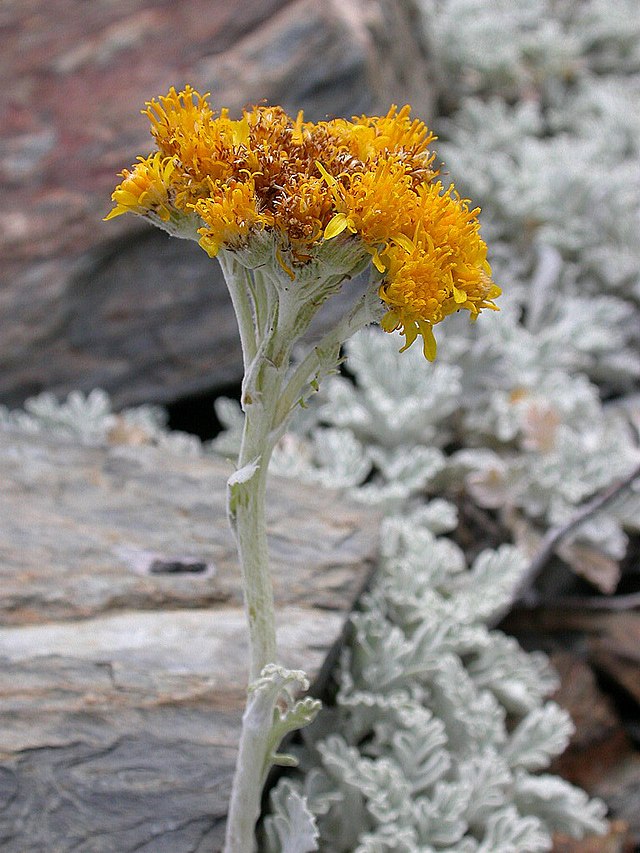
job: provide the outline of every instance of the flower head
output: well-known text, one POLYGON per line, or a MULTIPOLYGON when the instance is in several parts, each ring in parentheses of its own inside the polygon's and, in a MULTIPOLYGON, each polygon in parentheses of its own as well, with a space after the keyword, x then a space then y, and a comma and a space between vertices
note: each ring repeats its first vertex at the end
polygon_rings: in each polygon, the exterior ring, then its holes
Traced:
POLYGON ((272 217, 267 213, 261 213, 258 209, 253 181, 239 182, 232 180, 219 186, 214 186, 210 197, 199 199, 193 207, 206 225, 198 231, 201 235, 200 245, 213 258, 223 246, 231 247, 241 244, 247 237, 251 231, 272 224, 272 217))
POLYGON ((156 153, 146 158, 140 157, 131 171, 124 169, 121 174, 124 179, 111 196, 116 205, 104 219, 110 219, 127 212, 131 212, 148 216, 153 213, 163 221, 169 221, 173 205, 170 197, 172 193, 172 177, 175 171, 175 164, 171 158, 163 157, 161 153, 156 153))
POLYGON ((225 109, 216 115, 204 97, 188 86, 179 92, 172 88, 166 96, 148 102, 145 110, 158 151, 122 173, 123 180, 112 195, 115 206, 106 219, 130 211, 160 223, 188 221, 199 237, 200 244, 212 257, 222 250, 238 251, 248 246, 256 233, 269 233, 275 243, 274 257, 290 277, 317 256, 325 243, 357 241, 358 250, 370 253, 378 278, 378 295, 387 310, 381 324, 386 331, 400 330, 408 346, 421 335, 427 358, 436 356, 432 327, 454 311, 465 309, 474 317, 484 308, 495 308, 493 301, 500 291, 492 281, 485 244, 479 235, 478 210, 439 180, 430 146, 434 139, 422 122, 410 116, 410 107, 391 108, 385 116, 306 122, 301 111, 294 120, 279 107, 254 107, 233 120, 225 109))

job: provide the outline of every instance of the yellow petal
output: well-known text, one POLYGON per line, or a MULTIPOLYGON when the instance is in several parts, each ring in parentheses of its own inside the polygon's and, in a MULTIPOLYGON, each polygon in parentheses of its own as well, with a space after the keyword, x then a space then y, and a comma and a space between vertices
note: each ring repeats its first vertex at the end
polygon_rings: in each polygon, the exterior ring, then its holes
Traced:
POLYGON ((436 356, 437 345, 436 342, 432 327, 430 324, 418 321, 420 332, 423 338, 423 352, 426 359, 431 362, 435 360, 436 356))
POLYGON ((385 332, 390 333, 395 331, 398 327, 400 322, 397 314, 394 310, 390 310, 383 316, 380 322, 381 327, 385 332))
POLYGON ((407 236, 402 234, 399 234, 393 237, 393 242, 400 246, 404 249, 409 253, 413 252, 415 248, 413 241, 407 236))
POLYGON ((164 183, 168 184, 172 175, 175 170, 175 164, 171 158, 167 158, 167 160, 162 171, 162 176, 164 183))
POLYGON ((405 324, 403 332, 405 337, 405 343, 403 347, 398 352, 404 352, 413 344, 416 339, 418 335, 418 329, 415 323, 405 324))
POLYGON ((292 129, 292 140, 294 144, 298 145, 302 144, 304 139, 302 129, 303 125, 303 121, 304 115, 303 110, 300 110, 297 115, 297 117, 293 128, 292 129))
POLYGON ((334 238, 345 230, 348 226, 348 222, 346 214, 342 213, 339 213, 334 215, 334 216, 327 225, 324 231, 324 239, 327 240, 334 238))
POLYGON ((326 182, 329 186, 333 186, 337 184, 337 180, 331 175, 319 161, 316 161, 316 165, 322 176, 326 182))
POLYGON ((240 120, 232 122, 232 141, 234 146, 238 146, 242 145, 248 147, 250 128, 246 117, 244 117, 240 120))
POLYGON ((103 219, 103 221, 107 221, 118 216, 128 212, 126 208, 122 208, 118 206, 112 209, 103 219))
POLYGON ((377 270, 383 274, 386 270, 386 266, 380 256, 379 252, 376 248, 372 254, 372 261, 377 270))
POLYGON ((123 189, 117 189, 112 195, 112 200, 122 207, 132 208, 141 206, 141 199, 145 196, 146 191, 139 192, 138 194, 135 194, 130 191, 123 189))
POLYGON ((211 240, 203 236, 198 242, 201 248, 207 253, 210 258, 215 258, 219 251, 220 246, 211 240))
POLYGON ((464 304, 467 300, 467 294, 463 291, 457 288, 454 284, 453 289, 453 293, 454 299, 457 304, 464 304))
POLYGON ((278 248, 275 253, 277 261, 281 267, 289 277, 292 281, 295 280, 295 274, 291 267, 287 265, 285 261, 279 248, 278 248))

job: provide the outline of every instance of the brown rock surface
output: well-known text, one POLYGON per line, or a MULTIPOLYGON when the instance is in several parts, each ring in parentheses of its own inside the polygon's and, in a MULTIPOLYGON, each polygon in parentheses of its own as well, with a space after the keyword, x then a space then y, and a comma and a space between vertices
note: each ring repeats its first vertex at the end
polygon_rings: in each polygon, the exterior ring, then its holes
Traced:
POLYGON ((147 232, 133 216, 103 223, 118 172, 151 147, 147 120, 138 113, 146 99, 188 82, 212 93, 213 102, 235 108, 262 100, 279 101, 292 112, 304 107, 309 117, 387 108, 391 101, 412 102, 418 114, 429 116, 429 98, 422 55, 412 27, 412 0, 332 0, 326 4, 308 0, 180 0, 121 0, 87 3, 82 0, 5 0, 0 7, 0 188, 4 199, 0 219, 0 401, 12 406, 45 389, 64 397, 72 388, 105 387, 117 406, 154 401, 163 402, 239 380, 240 360, 233 321, 218 268, 194 245, 147 232))
MULTIPOLYGON (((229 466, 212 458, 176 456, 152 447, 80 447, 62 440, 4 432, 0 434, 0 570, 3 592, 0 604, 0 835, 2 853, 130 853, 190 853, 220 849, 246 682, 246 634, 233 542, 227 527, 224 495, 229 466)), ((335 494, 274 479, 269 492, 269 535, 277 600, 279 648, 282 662, 316 677, 341 634, 349 608, 369 575, 376 547, 377 520, 370 512, 339 501, 335 494)))

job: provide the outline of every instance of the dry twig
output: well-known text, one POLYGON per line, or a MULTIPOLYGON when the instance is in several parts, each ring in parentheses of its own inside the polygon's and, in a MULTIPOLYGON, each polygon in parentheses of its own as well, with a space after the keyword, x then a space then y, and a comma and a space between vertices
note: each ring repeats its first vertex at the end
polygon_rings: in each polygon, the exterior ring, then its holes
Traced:
POLYGON ((637 465, 628 476, 621 481, 613 484, 589 501, 581 506, 572 518, 566 523, 548 531, 543 538, 537 551, 515 590, 510 602, 495 615, 492 621, 493 625, 497 625, 516 603, 521 602, 527 607, 540 602, 533 602, 532 590, 538 576, 544 567, 553 555, 557 546, 564 539, 575 529, 611 502, 634 483, 640 476, 640 465, 637 465))

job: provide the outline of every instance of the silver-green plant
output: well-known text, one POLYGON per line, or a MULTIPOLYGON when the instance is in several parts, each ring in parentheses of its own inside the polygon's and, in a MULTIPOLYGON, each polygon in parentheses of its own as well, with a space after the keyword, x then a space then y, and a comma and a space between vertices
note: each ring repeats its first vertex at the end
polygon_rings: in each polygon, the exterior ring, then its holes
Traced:
POLYGON ((565 0, 488 4, 471 0, 416 0, 423 25, 421 34, 434 58, 434 73, 449 107, 443 146, 460 188, 482 204, 486 232, 491 238, 495 267, 501 280, 520 282, 525 326, 540 333, 572 312, 577 300, 588 295, 594 299, 586 338, 602 335, 588 362, 579 367, 607 389, 628 389, 639 375, 637 348, 640 336, 640 258, 637 235, 640 218, 640 50, 640 10, 634 0, 565 0), (492 50, 482 50, 498 26, 502 37, 492 40, 492 50))
POLYGON ((319 850, 335 853, 436 853, 534 853, 551 849, 552 832, 561 831, 577 836, 603 831, 606 807, 557 777, 539 773, 566 747, 573 728, 567 712, 546 698, 558 683, 543 654, 525 654, 515 641, 485 624, 504 608, 527 565, 520 552, 509 546, 481 553, 469 569, 459 547, 432 532, 446 527, 449 520, 443 506, 428 512, 428 506, 408 516, 388 518, 383 531, 383 561, 374 587, 353 617, 354 638, 341 663, 336 707, 307 731, 301 758, 302 777, 281 782, 272 795, 273 814, 265 819, 265 852, 319 850), (317 818, 320 844, 308 837, 306 846, 294 844, 299 822, 288 816, 303 799, 317 818))
POLYGON ((242 432, 235 471, 228 481, 228 515, 237 544, 249 633, 249 686, 227 823, 225 853, 249 853, 254 847, 254 826, 259 814, 261 791, 271 765, 293 760, 276 752, 283 735, 313 719, 320 704, 313 699, 296 700, 295 693, 306 686, 304 673, 285 670, 278 663, 273 590, 269 566, 265 503, 269 460, 294 411, 317 390, 320 380, 339 365, 341 344, 365 325, 379 321, 386 332, 401 331, 407 348, 420 337, 426 359, 434 360, 437 348, 432 326, 464 308, 475 318, 483 308, 494 309, 500 289, 493 283, 475 209, 439 180, 430 146, 433 138, 422 121, 410 118, 410 107, 391 107, 385 116, 305 123, 302 112, 293 120, 279 106, 244 109, 241 118, 231 119, 226 108, 215 114, 206 98, 188 86, 146 104, 157 152, 139 159, 112 194, 115 206, 105 219, 133 212, 174 236, 196 240, 209 256, 219 260, 238 324, 244 371, 241 394, 242 432), (342 289, 350 290, 351 304, 315 345, 303 338, 323 304, 342 289), (295 346, 302 350, 295 364, 292 359, 295 346))
MULTIPOLYGON (((307 412, 296 435, 287 436, 274 455, 274 471, 316 482, 331 482, 350 489, 353 498, 395 511, 427 495, 450 498, 463 487, 482 506, 499 512, 503 523, 519 541, 527 529, 533 535, 567 522, 583 502, 626 475, 640 463, 640 453, 630 420, 620 406, 602 406, 597 387, 583 376, 568 373, 572 357, 567 323, 549 326, 543 336, 530 334, 507 309, 497 325, 489 317, 484 326, 443 336, 439 360, 425 369, 410 352, 400 357, 392 342, 372 329, 362 332, 346 345, 349 366, 356 382, 340 376, 328 378, 316 409, 307 412), (403 396, 404 388, 414 387, 414 396, 403 396)), ((568 545, 584 546, 617 562, 625 555, 628 535, 638 530, 640 495, 632 490, 623 500, 615 501, 576 529, 565 542, 563 556, 576 566, 585 560, 584 550, 574 555, 568 545)), ((575 323, 582 326, 583 316, 576 312, 575 323)), ((580 362, 580 351, 572 356, 580 362)))
POLYGON ((154 445, 182 455, 200 455, 203 451, 202 444, 195 435, 167 429, 168 416, 165 409, 159 406, 147 405, 130 408, 120 412, 114 410, 110 396, 102 389, 94 389, 86 395, 77 391, 72 391, 62 403, 53 393, 45 392, 26 400, 22 409, 9 410, 6 406, 0 406, 0 429, 13 429, 24 433, 53 435, 72 440, 83 445, 104 445, 110 442, 142 443, 154 445))

